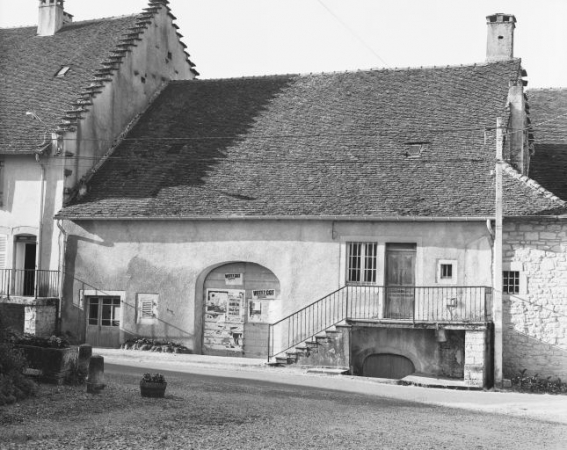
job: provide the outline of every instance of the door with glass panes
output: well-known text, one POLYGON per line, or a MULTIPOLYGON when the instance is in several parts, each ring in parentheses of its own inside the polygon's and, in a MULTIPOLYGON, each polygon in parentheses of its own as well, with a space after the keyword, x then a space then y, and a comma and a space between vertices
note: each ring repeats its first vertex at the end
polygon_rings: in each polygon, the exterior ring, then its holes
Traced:
POLYGON ((120 344, 121 306, 121 302, 120 297, 112 296, 94 296, 90 297, 86 297, 87 307, 87 317, 86 342, 94 347, 117 348, 120 344))

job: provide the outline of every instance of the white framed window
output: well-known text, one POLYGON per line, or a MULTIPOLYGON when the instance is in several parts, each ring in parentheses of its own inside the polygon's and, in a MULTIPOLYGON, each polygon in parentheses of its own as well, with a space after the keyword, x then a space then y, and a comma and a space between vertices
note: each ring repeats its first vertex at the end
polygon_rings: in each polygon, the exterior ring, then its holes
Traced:
POLYGON ((437 265, 436 276, 438 284, 457 284, 457 260, 452 260, 441 259, 437 261, 437 265))
POLYGON ((377 252, 378 244, 375 242, 347 242, 347 277, 346 281, 350 283, 376 283, 377 259, 377 252))
POLYGON ((138 322, 142 322, 142 323, 155 321, 158 317, 158 310, 159 294, 152 294, 138 293, 138 322))

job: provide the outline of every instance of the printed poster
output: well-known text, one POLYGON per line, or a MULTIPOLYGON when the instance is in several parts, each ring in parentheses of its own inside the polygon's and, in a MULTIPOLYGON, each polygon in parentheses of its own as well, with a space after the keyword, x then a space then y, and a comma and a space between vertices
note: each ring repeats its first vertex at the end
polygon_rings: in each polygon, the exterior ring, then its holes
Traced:
POLYGON ((243 274, 241 273, 226 273, 225 275, 224 273, 225 279, 225 284, 228 285, 243 285, 243 274))
POLYGON ((268 314, 269 302, 256 300, 249 300, 249 309, 248 322, 268 322, 268 314))

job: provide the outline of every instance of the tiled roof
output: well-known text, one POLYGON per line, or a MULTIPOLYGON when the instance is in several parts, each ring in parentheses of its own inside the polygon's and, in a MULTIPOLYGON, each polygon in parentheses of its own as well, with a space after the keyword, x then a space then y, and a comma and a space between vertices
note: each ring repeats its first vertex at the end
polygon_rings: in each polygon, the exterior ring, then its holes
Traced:
MULTIPOLYGON (((256 78, 172 82, 144 115, 126 139, 92 179, 86 196, 65 208, 57 217, 70 218, 176 218, 266 216, 466 217, 494 215, 494 166, 496 117, 501 116, 506 124, 509 112, 506 108, 509 80, 517 81, 520 75, 520 60, 470 66, 398 70, 363 71, 347 73, 275 76, 256 78)), ((510 176, 510 185, 518 184, 523 194, 513 206, 536 214, 559 205, 510 176)))
POLYGON ((531 159, 530 166, 530 176, 536 180, 544 187, 551 191, 567 202, 567 88, 561 89, 537 89, 526 91, 530 108, 530 115, 534 131, 534 148, 535 152, 531 159))
POLYGON ((166 0, 151 0, 145 11, 137 15, 78 22, 67 24, 53 36, 36 36, 37 27, 28 27, 0 29, 0 154, 20 153, 33 153, 41 143, 45 129, 63 132, 77 122, 92 97, 117 67, 125 54, 148 25, 149 19, 163 6, 167 7, 166 0), (56 73, 64 66, 70 66, 69 70, 64 77, 55 77, 56 73), (45 125, 25 115, 27 111, 35 112, 45 125))

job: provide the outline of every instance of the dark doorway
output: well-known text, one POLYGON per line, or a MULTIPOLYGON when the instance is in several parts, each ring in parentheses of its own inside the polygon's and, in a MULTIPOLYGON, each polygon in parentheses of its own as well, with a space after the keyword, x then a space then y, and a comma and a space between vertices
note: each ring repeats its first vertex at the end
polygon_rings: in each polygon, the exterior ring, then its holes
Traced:
POLYGON ((24 269, 23 290, 23 296, 34 296, 35 275, 36 253, 36 243, 25 243, 24 269))
POLYGON ((415 372, 415 368, 411 360, 403 356, 394 354, 374 354, 366 358, 363 365, 363 376, 370 377, 393 379, 401 379, 415 372))
POLYGON ((416 244, 387 244, 386 249, 386 298, 384 316, 385 318, 400 319, 412 319, 414 312, 415 286, 415 270, 416 248, 416 244))

